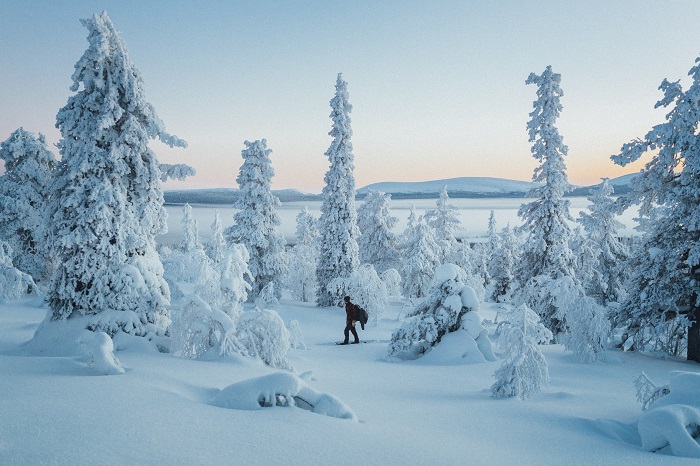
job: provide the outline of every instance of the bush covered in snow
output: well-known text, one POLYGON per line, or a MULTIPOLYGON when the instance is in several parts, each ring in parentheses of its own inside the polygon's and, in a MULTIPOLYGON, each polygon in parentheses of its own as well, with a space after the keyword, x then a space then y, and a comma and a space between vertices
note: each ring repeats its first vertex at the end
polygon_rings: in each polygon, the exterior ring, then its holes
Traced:
POLYGON ((244 354, 258 358, 271 367, 286 369, 293 369, 285 357, 291 347, 290 334, 278 313, 270 310, 254 310, 241 314, 236 323, 236 341, 245 348, 244 354))
POLYGON ((464 284, 463 280, 467 275, 461 268, 453 264, 446 264, 437 268, 428 295, 415 310, 407 315, 407 319, 398 330, 393 333, 388 352, 389 357, 395 357, 401 359, 415 359, 426 353, 439 343, 445 334, 464 329, 470 339, 474 340, 485 359, 492 359, 491 344, 486 330, 481 324, 479 316, 479 302, 472 288, 464 284))
POLYGON ((379 317, 386 312, 388 305, 388 294, 386 286, 371 264, 363 264, 359 269, 346 278, 338 278, 331 281, 328 286, 328 290, 340 296, 346 295, 351 297, 351 301, 367 311, 370 321, 377 327, 379 317))
POLYGON ((94 369, 99 375, 117 375, 125 372, 120 362, 114 355, 114 347, 112 339, 106 333, 98 331, 94 332, 84 330, 77 342, 82 346, 88 366, 94 369))

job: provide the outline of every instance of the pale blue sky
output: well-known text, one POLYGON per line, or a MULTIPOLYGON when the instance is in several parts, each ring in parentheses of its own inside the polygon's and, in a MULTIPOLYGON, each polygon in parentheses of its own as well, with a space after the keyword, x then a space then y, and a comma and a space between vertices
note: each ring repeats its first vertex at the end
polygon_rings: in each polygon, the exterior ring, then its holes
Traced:
POLYGON ((652 107, 661 95, 657 89, 663 77, 688 83, 687 73, 700 53, 700 2, 696 1, 351 1, 121 1, 0 0, 0 141, 18 127, 45 134, 52 145, 59 139, 54 116, 67 100, 73 67, 87 46, 87 31, 78 20, 105 9, 126 42, 132 59, 144 77, 146 93, 170 131, 189 141, 189 149, 169 149, 155 141, 151 145, 163 163, 191 163, 199 174, 186 182, 168 182, 166 189, 186 187, 235 187, 244 140, 267 138, 276 174, 272 187, 320 192, 328 163, 323 155, 330 142, 329 100, 333 97, 336 74, 341 71, 348 82, 352 112, 357 187, 380 181, 416 181, 463 176, 489 176, 529 180, 536 162, 531 158, 525 127, 536 89, 523 83, 530 72, 541 73, 548 64, 562 76, 564 110, 558 126, 570 151, 566 161, 571 182, 591 185, 603 176, 616 176, 640 169, 615 167, 609 159, 626 141, 643 135, 666 114, 652 107))

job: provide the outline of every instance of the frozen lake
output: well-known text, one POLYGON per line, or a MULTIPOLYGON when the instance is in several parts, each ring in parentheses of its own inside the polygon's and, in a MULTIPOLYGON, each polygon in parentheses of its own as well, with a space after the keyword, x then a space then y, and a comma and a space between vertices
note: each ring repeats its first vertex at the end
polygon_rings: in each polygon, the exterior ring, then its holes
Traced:
MULTIPOLYGON (((522 224, 517 212, 523 203, 530 200, 515 198, 490 198, 488 199, 450 199, 450 204, 459 208, 459 218, 462 223, 461 237, 477 238, 485 236, 490 212, 494 210, 498 230, 509 224, 513 227, 522 224)), ((238 211, 232 207, 217 205, 192 205, 193 213, 199 224, 200 241, 207 242, 211 236, 211 227, 217 209, 225 228, 233 224, 233 215, 238 211)), ((281 220, 280 230, 288 242, 294 242, 297 214, 306 206, 314 217, 318 218, 320 214, 321 201, 284 202, 277 210, 281 220)), ((405 229, 411 206, 415 206, 417 215, 423 215, 425 211, 436 208, 436 199, 416 199, 412 200, 391 200, 391 214, 399 219, 394 231, 399 234, 405 229)), ((165 207, 168 213, 168 233, 157 238, 160 243, 167 244, 179 243, 181 236, 181 222, 183 215, 183 206, 169 206, 165 207)), ((589 201, 584 197, 572 197, 570 210, 573 218, 578 218, 581 211, 587 211, 589 201)), ((632 219, 638 215, 636 209, 630 209, 618 219, 628 227, 620 233, 628 235, 633 234, 633 228, 637 223, 632 219)), ((357 207, 361 205, 362 201, 357 201, 357 207)))

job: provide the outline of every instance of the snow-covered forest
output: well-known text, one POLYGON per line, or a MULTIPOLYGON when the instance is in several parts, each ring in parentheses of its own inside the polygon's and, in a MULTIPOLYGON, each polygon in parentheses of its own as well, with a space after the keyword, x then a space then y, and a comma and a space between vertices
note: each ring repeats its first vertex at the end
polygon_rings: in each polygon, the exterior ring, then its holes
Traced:
POLYGON ((271 191, 275 155, 265 138, 232 144, 242 157, 236 180, 241 192, 230 227, 225 228, 218 211, 211 225, 199 225, 189 204, 184 206, 177 242, 158 241, 168 229, 161 182, 197 175, 190 166, 161 164, 150 146, 152 140, 185 150, 187 142, 169 133, 145 94, 147 86, 106 12, 81 21, 88 31, 88 47, 75 65, 70 97, 55 119, 62 138, 54 155, 43 138, 19 127, 0 146, 5 172, 0 178, 0 464, 356 464, 511 464, 680 463, 700 459, 700 134, 700 66, 690 68, 691 86, 663 80, 658 107, 667 107, 668 115, 645 135, 622 145, 610 162, 624 166, 644 157, 649 161, 625 194, 617 194, 607 180, 589 193, 590 207, 575 218, 565 194, 572 189, 566 173, 567 146, 557 127, 565 79, 550 67, 522 78, 534 95, 533 107, 522 112, 536 167, 531 178, 536 184, 518 209, 519 224, 500 224, 492 211, 482 239, 459 235, 463 215, 444 188, 430 210, 410 212, 399 232, 390 194, 370 189, 357 204, 350 85, 339 72, 330 104, 328 161, 318 219, 306 208, 296 216, 293 245, 280 233, 279 200, 271 191), (360 332, 361 345, 338 346, 346 320, 360 332), (636 235, 624 234, 619 215, 638 208, 636 235), (366 327, 353 305, 341 307, 345 296, 368 313, 366 327), (211 232, 203 242, 199 236, 203 227, 211 232))

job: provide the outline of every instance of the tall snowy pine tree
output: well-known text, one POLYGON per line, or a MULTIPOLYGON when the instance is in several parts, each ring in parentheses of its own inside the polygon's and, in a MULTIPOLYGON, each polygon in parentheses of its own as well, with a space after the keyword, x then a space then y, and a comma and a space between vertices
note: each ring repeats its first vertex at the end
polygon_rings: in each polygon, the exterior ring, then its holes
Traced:
MULTIPOLYGON (((572 220, 569 210, 569 201, 564 199, 564 195, 570 188, 565 171, 564 157, 568 151, 555 124, 562 108, 559 100, 563 93, 560 87, 561 75, 552 71, 549 65, 542 75, 530 74, 525 83, 537 85, 537 100, 533 102, 534 110, 530 113, 531 119, 528 123, 529 141, 533 143, 531 150, 533 157, 542 164, 534 170, 533 182, 544 184, 531 190, 529 196, 537 199, 520 207, 518 214, 524 221, 524 228, 528 233, 517 269, 516 276, 520 278, 523 289, 533 290, 533 286, 527 286, 527 280, 535 280, 539 276, 555 279, 566 277, 574 277, 573 258, 568 242, 570 230, 566 220, 572 220)), ((563 330, 562 322, 555 315, 557 310, 550 306, 546 309, 537 309, 531 306, 542 318, 544 324, 555 334, 563 330)), ((531 303, 525 296, 524 301, 531 303)))
POLYGON ((342 74, 338 74, 335 87, 336 91, 335 96, 330 102, 332 109, 330 116, 333 122, 333 127, 329 134, 334 139, 325 154, 329 159, 330 167, 325 176, 325 184, 322 194, 323 199, 319 221, 320 249, 317 271, 318 287, 317 306, 330 306, 339 304, 343 296, 336 296, 327 287, 334 278, 346 278, 359 267, 359 257, 357 215, 355 203, 354 157, 352 152, 350 115, 352 107, 348 100, 347 84, 342 78, 342 74))
POLYGON ((654 221, 645 222, 644 249, 636 255, 642 259, 634 270, 628 296, 622 306, 621 312, 631 329, 640 335, 666 321, 685 315, 689 319, 687 359, 700 362, 700 210, 697 205, 700 194, 700 136, 698 132, 700 120, 700 57, 688 73, 692 80, 691 86, 684 92, 679 82, 663 81, 659 88, 665 96, 655 104, 655 108, 673 106, 666 116, 666 122, 653 127, 642 140, 636 139, 622 146, 620 154, 611 157, 614 162, 622 166, 635 161, 648 151, 656 151, 641 173, 632 182, 632 192, 620 198, 620 205, 624 208, 640 203, 640 215, 654 221))
POLYGON ((52 186, 52 198, 48 207, 48 238, 57 267, 52 277, 48 298, 53 320, 87 315, 92 316, 85 325, 90 329, 104 331, 111 335, 119 331, 144 336, 165 333, 169 322, 168 313, 169 289, 163 278, 163 270, 155 245, 155 235, 166 232, 166 215, 160 183, 161 169, 155 155, 147 146, 149 139, 158 138, 170 146, 186 146, 185 142, 168 134, 152 106, 146 101, 141 74, 131 62, 125 46, 107 14, 103 13, 81 22, 89 31, 89 47, 76 65, 71 90, 76 92, 57 115, 57 124, 62 136, 59 146, 61 157, 52 186))
POLYGON ((38 139, 31 133, 21 128, 13 132, 8 139, 0 144, 0 158, 5 162, 5 173, 0 179, 0 239, 7 241, 13 252, 12 263, 20 270, 31 275, 37 282, 50 274, 50 262, 41 237, 44 220, 45 208, 50 196, 50 183, 56 164, 55 156, 47 149, 44 136, 40 134, 38 139))
POLYGON ((272 151, 267 148, 265 139, 252 142, 245 141, 246 148, 241 154, 244 160, 237 179, 242 196, 236 204, 240 210, 234 216, 234 224, 225 231, 229 242, 245 244, 248 249, 250 256, 248 265, 252 276, 252 288, 249 298, 254 300, 267 285, 272 282, 277 297, 281 297, 282 281, 287 272, 287 264, 284 248, 286 239, 276 230, 281 221, 274 208, 279 206, 279 199, 272 194, 271 181, 274 174, 269 155, 272 151))

